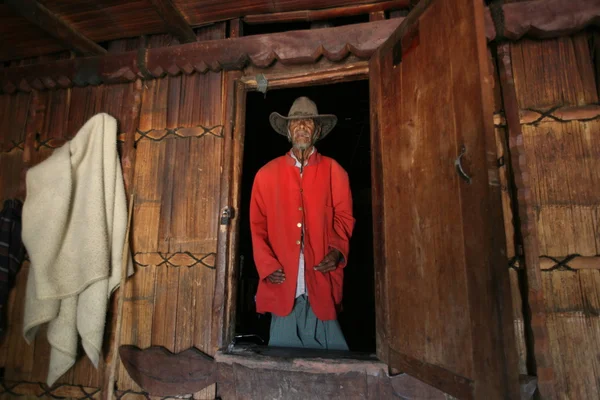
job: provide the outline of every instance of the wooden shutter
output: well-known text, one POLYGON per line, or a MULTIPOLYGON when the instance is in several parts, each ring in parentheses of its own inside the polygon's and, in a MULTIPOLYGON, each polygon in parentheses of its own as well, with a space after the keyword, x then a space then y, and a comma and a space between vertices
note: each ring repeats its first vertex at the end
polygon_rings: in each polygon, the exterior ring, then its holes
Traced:
POLYGON ((484 34, 483 2, 479 0, 422 0, 372 58, 370 64, 371 111, 373 138, 373 168, 378 356, 394 370, 404 372, 456 397, 481 399, 518 398, 518 379, 511 313, 509 285, 492 118, 492 81, 484 34), (465 150, 461 165, 470 177, 470 183, 458 175, 455 162, 464 145, 465 150))

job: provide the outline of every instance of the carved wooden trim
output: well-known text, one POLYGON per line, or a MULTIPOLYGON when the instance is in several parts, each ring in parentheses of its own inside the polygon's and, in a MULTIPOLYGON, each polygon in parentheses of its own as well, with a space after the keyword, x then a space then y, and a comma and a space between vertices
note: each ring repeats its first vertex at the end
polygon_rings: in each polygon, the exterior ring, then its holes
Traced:
POLYGON ((158 252, 150 252, 146 253, 138 252, 133 255, 133 263, 139 267, 145 267, 154 266, 158 267, 162 266, 175 267, 187 267, 189 268, 201 265, 210 269, 215 269, 215 263, 216 253, 212 252, 203 254, 196 254, 189 252, 162 253, 158 252))
POLYGON ((153 395, 160 395, 164 396, 196 393, 217 381, 218 372, 213 358, 195 348, 191 348, 179 353, 175 354, 162 347, 155 346, 143 350, 131 345, 124 345, 119 347, 119 354, 123 364, 132 379, 142 388, 153 395))
POLYGON ((43 65, 33 65, 0 69, 0 88, 5 93, 24 91, 65 88, 76 86, 96 85, 104 83, 116 83, 129 82, 138 78, 151 79, 182 74, 217 72, 223 70, 238 70, 250 65, 265 68, 276 62, 286 65, 312 64, 322 58, 336 62, 353 55, 361 59, 368 59, 375 50, 394 30, 401 20, 387 20, 339 27, 206 41, 168 47, 147 49, 103 56, 54 61, 43 65))
MULTIPOLYGON (((323 58, 337 63, 351 55, 361 59, 368 59, 381 44, 397 29, 403 18, 329 28, 206 41, 174 46, 93 57, 60 60, 40 65, 33 65, 0 69, 0 91, 7 92, 53 89, 109 83, 131 82, 136 79, 154 79, 169 75, 214 72, 225 70, 238 70, 250 66, 266 68, 277 62, 286 65, 312 64, 323 58)), ((531 0, 524 2, 504 4, 500 9, 503 15, 502 36, 497 33, 489 10, 486 11, 486 35, 490 41, 507 38, 513 40, 526 36, 537 38, 546 38, 567 35, 590 26, 600 26, 600 5, 598 1, 578 0, 531 0)))
POLYGON ((600 2, 593 0, 531 0, 529 1, 515 2, 504 4, 496 9, 492 7, 485 10, 486 34, 489 40, 510 40, 515 41, 524 37, 530 37, 542 39, 569 35, 591 26, 600 26, 600 2), (496 19, 499 23, 502 32, 498 32, 494 22, 494 14, 497 14, 496 19))

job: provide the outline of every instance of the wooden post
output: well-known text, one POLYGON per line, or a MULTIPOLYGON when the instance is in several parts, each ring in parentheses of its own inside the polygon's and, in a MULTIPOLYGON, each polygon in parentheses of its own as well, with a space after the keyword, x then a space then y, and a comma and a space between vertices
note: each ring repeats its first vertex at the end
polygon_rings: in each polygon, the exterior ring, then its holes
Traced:
POLYGON ((552 398, 554 379, 554 373, 550 351, 546 319, 543 289, 540 266, 536 216, 532 201, 530 175, 527 163, 527 154, 524 147, 524 141, 520 122, 519 109, 513 75, 509 42, 499 46, 497 51, 504 110, 508 127, 509 145, 512 168, 514 172, 514 184, 516 188, 518 207, 515 207, 515 229, 520 222, 520 229, 524 251, 527 282, 527 292, 525 298, 530 310, 530 316, 524 315, 530 326, 529 339, 529 345, 533 345, 535 359, 531 360, 538 379, 538 388, 543 398, 552 398))
MULTIPOLYGON (((125 134, 125 139, 122 150, 121 161, 125 190, 128 197, 132 195, 134 189, 133 182, 135 163, 135 141, 136 131, 139 125, 141 102, 142 82, 138 79, 134 84, 130 95, 130 99, 124 107, 130 107, 125 112, 120 125, 129 129, 125 134)), ((110 304, 113 317, 110 322, 110 326, 116 327, 111 332, 107 348, 109 349, 105 359, 105 365, 109 366, 105 373, 103 391, 103 396, 111 396, 103 398, 112 398, 115 381, 114 375, 118 358, 118 346, 120 343, 120 336, 122 313, 122 308, 121 303, 124 298, 124 288, 122 285, 121 289, 115 292, 110 304)), ((134 211, 130 203, 129 219, 134 211)), ((126 236, 129 238, 129 231, 126 236)))
POLYGON ((122 317, 124 301, 124 293, 128 270, 129 250, 129 240, 131 223, 133 211, 133 206, 135 194, 131 194, 129 201, 128 212, 128 220, 126 232, 122 250, 121 271, 121 276, 119 288, 118 287, 119 296, 117 309, 116 326, 110 352, 112 358, 108 364, 107 379, 105 379, 102 397, 108 400, 112 400, 114 391, 116 367, 119 360, 118 352, 118 348, 120 344, 120 336, 122 324, 122 317))

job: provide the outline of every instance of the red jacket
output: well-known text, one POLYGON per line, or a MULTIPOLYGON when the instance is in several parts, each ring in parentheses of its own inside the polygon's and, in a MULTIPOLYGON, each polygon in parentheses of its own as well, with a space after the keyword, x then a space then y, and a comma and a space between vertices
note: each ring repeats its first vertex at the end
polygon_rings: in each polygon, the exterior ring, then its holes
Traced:
POLYGON ((271 312, 279 316, 287 316, 293 308, 297 281, 302 229, 304 224, 305 279, 309 302, 316 316, 321 320, 331 320, 336 318, 336 306, 342 301, 343 271, 348 258, 349 242, 355 221, 352 215, 352 199, 347 172, 334 160, 314 152, 310 157, 301 177, 299 169, 289 153, 270 162, 260 169, 255 178, 251 196, 250 217, 254 257, 260 279, 256 297, 257 313, 271 312), (323 273, 313 270, 333 247, 343 254, 343 259, 333 272, 323 273), (286 279, 282 284, 272 284, 266 278, 277 269, 283 269, 286 279))

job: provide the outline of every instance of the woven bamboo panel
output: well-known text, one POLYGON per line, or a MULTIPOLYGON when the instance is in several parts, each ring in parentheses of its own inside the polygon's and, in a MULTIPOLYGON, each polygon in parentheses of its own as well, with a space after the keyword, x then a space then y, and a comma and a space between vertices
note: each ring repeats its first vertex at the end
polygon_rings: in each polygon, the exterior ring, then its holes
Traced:
POLYGON ((583 33, 574 36, 542 41, 522 40, 512 45, 511 50, 515 84, 519 104, 521 108, 540 108, 561 105, 579 105, 599 102, 596 89, 593 64, 589 54, 587 34, 583 33))
POLYGON ((599 317, 600 307, 600 271, 595 270, 576 271, 558 271, 543 274, 548 328, 551 344, 557 391, 560 398, 577 399, 585 399, 600 398, 600 382, 597 376, 600 366, 600 321, 599 317))
POLYGON ((538 216, 538 230, 541 255, 562 256, 575 253, 587 256, 600 255, 600 235, 597 234, 600 222, 600 121, 581 122, 572 121, 564 123, 556 122, 546 123, 538 127, 526 125, 522 127, 535 190, 533 196, 538 216))
MULTIPOLYGON (((166 78, 144 83, 139 125, 136 136, 136 160, 134 182, 136 194, 133 224, 133 248, 136 273, 127 283, 144 289, 139 295, 145 300, 126 301, 121 344, 134 344, 142 349, 154 345, 163 346, 173 352, 180 352, 192 346, 211 354, 211 322, 215 277, 214 269, 218 227, 221 162, 223 155, 222 74, 209 73, 166 78)), ((141 389, 131 380, 124 368, 119 369, 118 389, 137 391, 141 389)), ((220 24, 199 32, 199 39, 213 39, 225 36, 224 26, 220 24)), ((170 36, 160 35, 149 40, 149 47, 172 45, 170 36)), ((214 386, 193 395, 196 399, 215 398, 214 386)), ((132 393, 123 398, 134 398, 139 395, 132 393)))
MULTIPOLYGON (((511 46, 513 70, 519 103, 522 113, 522 131, 532 186, 531 200, 537 214, 537 226, 540 255, 563 259, 570 255, 595 256, 600 254, 599 216, 600 192, 600 121, 585 110, 598 101, 595 76, 586 33, 570 37, 536 42, 524 40, 511 46), (562 110, 568 110, 571 117, 565 119, 562 110)), ((560 268, 542 269, 543 287, 555 385, 552 395, 556 398, 600 398, 600 370, 598 365, 600 358, 600 326, 597 321, 600 293, 600 271, 594 269, 564 270, 560 268)), ((577 258, 579 264, 596 258, 577 258)))

